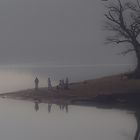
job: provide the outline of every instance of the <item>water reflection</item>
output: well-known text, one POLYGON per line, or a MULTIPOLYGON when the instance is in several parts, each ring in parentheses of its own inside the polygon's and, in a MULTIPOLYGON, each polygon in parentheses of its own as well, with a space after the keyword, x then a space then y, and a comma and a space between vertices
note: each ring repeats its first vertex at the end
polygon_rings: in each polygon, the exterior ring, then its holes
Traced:
POLYGON ((140 140, 140 110, 139 110, 135 112, 135 115, 137 123, 137 128, 134 140, 140 140))
MULTIPOLYGON (((67 101, 63 102, 57 101, 51 101, 49 99, 46 103, 36 100, 34 102, 21 100, 1 99, 0 102, 0 125, 1 123, 0 130, 0 139, 3 140, 40 140, 38 139, 45 140, 46 138, 49 140, 108 140, 134 140, 135 133, 136 127, 136 122, 133 114, 128 113, 128 111, 116 109, 104 109, 88 106, 72 105, 67 101)), ((140 118, 139 113, 135 114, 140 118)))
POLYGON ((36 112, 39 110, 39 103, 37 102, 35 102, 35 104, 34 108, 36 112))
MULTIPOLYGON (((51 103, 48 103, 48 113, 51 113, 52 107, 53 105, 57 105, 57 107, 61 110, 59 111, 63 111, 67 113, 68 113, 68 104, 66 103, 59 103, 55 104, 51 103)), ((38 101, 33 102, 35 103, 34 108, 35 111, 37 112, 39 109, 39 103, 41 102, 38 101)), ((46 102, 46 104, 47 104, 47 103, 46 102)))
POLYGON ((68 104, 58 104, 58 105, 60 109, 60 110, 65 111, 66 111, 67 114, 68 112, 68 104))
MULTIPOLYGON (((68 105, 69 107, 68 103, 62 103, 64 102, 60 103, 48 102, 50 103, 46 103, 47 105, 48 114, 49 113, 53 112, 52 111, 52 107, 54 109, 55 108, 56 109, 55 112, 57 109, 55 107, 56 105, 59 110, 60 111, 64 111, 62 112, 68 113, 69 111, 68 105)), ((136 132, 134 138, 134 140, 140 140, 140 110, 137 110, 134 115, 135 115, 136 120, 137 124, 137 127, 136 132)), ((42 102, 38 101, 33 102, 35 103, 34 109, 36 112, 40 109, 39 104, 42 104, 40 103, 42 102)))
POLYGON ((48 113, 52 112, 51 111, 52 104, 48 104, 48 113))

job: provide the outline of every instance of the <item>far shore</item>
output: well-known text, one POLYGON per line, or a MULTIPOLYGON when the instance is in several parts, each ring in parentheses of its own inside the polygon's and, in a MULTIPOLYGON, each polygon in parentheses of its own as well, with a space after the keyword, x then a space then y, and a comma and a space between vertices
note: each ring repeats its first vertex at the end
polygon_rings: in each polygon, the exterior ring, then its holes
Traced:
POLYGON ((32 89, 19 91, 15 92, 7 93, 0 94, 0 97, 5 98, 10 98, 15 99, 26 100, 42 102, 46 103, 49 102, 56 103, 63 102, 69 104, 91 105, 99 104, 98 105, 98 106, 105 105, 112 107, 119 106, 131 108, 139 108, 140 106, 140 80, 136 79, 128 79, 125 77, 122 78, 122 75, 116 75, 114 76, 110 76, 102 78, 90 80, 86 80, 78 83, 73 83, 69 84, 69 89, 67 90, 57 90, 56 86, 49 90, 46 88, 39 88, 38 90, 32 89))

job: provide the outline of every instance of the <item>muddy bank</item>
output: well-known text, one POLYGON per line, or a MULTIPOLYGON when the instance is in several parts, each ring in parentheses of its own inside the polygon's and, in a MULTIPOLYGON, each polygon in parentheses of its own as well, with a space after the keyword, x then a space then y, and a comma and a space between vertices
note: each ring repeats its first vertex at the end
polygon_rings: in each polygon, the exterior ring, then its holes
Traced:
POLYGON ((83 105, 83 104, 87 105, 117 107, 138 108, 140 107, 140 80, 130 79, 132 80, 126 79, 122 80, 121 75, 117 75, 115 76, 111 76, 98 79, 90 80, 83 81, 78 83, 71 83, 68 90, 57 90, 56 86, 49 90, 46 88, 39 88, 38 90, 32 89, 8 93, 0 94, 0 97, 5 98, 10 98, 15 99, 26 100, 44 102, 53 102, 51 103, 65 102, 69 104, 79 104, 83 105))

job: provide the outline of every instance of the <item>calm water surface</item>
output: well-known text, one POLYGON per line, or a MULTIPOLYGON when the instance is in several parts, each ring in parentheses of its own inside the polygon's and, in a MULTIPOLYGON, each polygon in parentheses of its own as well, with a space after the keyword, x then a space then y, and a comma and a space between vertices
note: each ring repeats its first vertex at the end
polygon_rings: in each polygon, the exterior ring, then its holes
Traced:
MULTIPOLYGON (((140 127, 140 112, 136 116, 132 113, 127 111, 123 111, 112 109, 101 109, 94 107, 74 106, 65 104, 63 105, 56 105, 30 102, 26 101, 13 100, 5 99, 0 99, 0 140, 134 140, 137 128, 137 122, 140 127)), ((106 75, 115 74, 128 70, 128 67, 104 67, 91 67, 93 66, 85 67, 78 66, 76 67, 35 67, 28 67, 22 66, 18 67, 12 66, 0 66, 0 93, 15 91, 34 87, 34 79, 37 75, 40 81, 39 86, 43 87, 47 86, 47 78, 51 76, 52 84, 56 85, 60 79, 63 79, 68 76, 71 82, 75 82, 80 81, 87 79, 91 79, 104 76, 106 75)))
POLYGON ((113 109, 100 109, 93 107, 66 105, 62 106, 41 103, 39 104, 31 102, 25 101, 14 100, 6 99, 0 99, 0 139, 3 140, 133 140, 136 132, 137 126, 137 122, 133 113, 126 111, 117 110, 113 109))

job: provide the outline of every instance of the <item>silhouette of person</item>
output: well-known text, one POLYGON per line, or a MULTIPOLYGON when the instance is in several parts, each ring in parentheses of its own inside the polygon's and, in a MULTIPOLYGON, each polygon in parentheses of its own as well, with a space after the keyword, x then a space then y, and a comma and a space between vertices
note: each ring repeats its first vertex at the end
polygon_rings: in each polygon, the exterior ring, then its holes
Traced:
POLYGON ((56 88, 57 92, 59 90, 59 86, 57 84, 56 88))
POLYGON ((65 81, 65 89, 68 90, 69 88, 69 81, 68 76, 65 81))
POLYGON ((52 79, 48 78, 48 89, 51 90, 52 88, 51 80, 52 79))
POLYGON ((62 89, 62 79, 61 81, 60 79, 59 84, 60 89, 62 89))
POLYGON ((38 90, 39 79, 36 77, 34 83, 35 81, 35 90, 38 90))
POLYGON ((34 108, 36 112, 39 110, 39 106, 38 102, 35 102, 35 107, 34 108))
POLYGON ((65 84, 63 79, 62 81, 62 89, 66 88, 65 87, 65 84))

